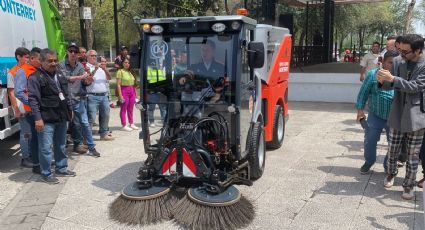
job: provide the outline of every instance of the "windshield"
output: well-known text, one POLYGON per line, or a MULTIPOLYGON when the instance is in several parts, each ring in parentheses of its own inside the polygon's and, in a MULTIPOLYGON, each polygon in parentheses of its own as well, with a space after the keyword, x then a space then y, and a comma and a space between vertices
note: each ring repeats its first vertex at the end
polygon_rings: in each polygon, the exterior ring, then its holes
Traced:
MULTIPOLYGON (((167 101, 176 101, 174 100, 187 101, 209 102, 214 103, 219 101, 224 102, 229 102, 230 98, 224 96, 230 95, 231 87, 227 87, 232 80, 232 59, 233 35, 213 35, 209 36, 181 36, 177 37, 149 36, 147 40, 144 67, 144 88, 151 93, 160 93, 166 96, 167 101)), ((145 102, 149 103, 149 99, 145 102)))
POLYGON ((238 35, 224 35, 196 36, 186 35, 174 36, 147 36, 145 40, 143 64, 142 82, 143 104, 147 104, 147 115, 150 127, 162 127, 166 122, 170 126, 184 130, 191 130, 196 122, 205 117, 219 117, 215 119, 230 121, 228 106, 234 103, 234 85, 233 67, 236 62, 232 57, 233 47, 238 35))

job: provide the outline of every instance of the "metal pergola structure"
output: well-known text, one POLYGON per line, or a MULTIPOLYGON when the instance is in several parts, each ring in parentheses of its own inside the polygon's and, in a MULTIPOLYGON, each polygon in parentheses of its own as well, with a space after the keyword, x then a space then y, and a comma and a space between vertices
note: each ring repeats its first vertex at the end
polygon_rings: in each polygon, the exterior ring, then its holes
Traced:
POLYGON ((334 18, 335 5, 354 4, 376 3, 389 1, 387 0, 278 0, 277 3, 282 3, 293 6, 301 7, 305 7, 307 16, 306 21, 306 29, 309 25, 308 13, 310 7, 323 7, 323 45, 316 47, 312 46, 308 46, 307 41, 307 34, 306 37, 306 47, 299 47, 298 54, 302 58, 311 64, 318 64, 317 62, 323 63, 327 63, 332 61, 333 44, 334 18), (311 60, 315 57, 309 57, 315 53, 320 60, 311 60))

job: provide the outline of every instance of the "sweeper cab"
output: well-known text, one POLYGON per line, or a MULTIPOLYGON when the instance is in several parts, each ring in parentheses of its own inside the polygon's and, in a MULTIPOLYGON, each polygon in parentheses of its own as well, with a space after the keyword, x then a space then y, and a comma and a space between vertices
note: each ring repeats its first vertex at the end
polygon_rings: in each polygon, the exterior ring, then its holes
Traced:
MULTIPOLYGON (((140 134, 148 157, 139 171, 137 181, 123 189, 122 197, 129 200, 144 200, 148 197, 156 198, 158 194, 164 194, 174 187, 188 188, 187 198, 198 205, 218 207, 234 206, 241 198, 241 194, 233 185, 250 185, 262 176, 265 168, 266 148, 280 148, 284 137, 285 123, 288 113, 288 82, 291 51, 291 37, 288 29, 259 24, 251 18, 243 16, 215 16, 205 17, 144 19, 139 22, 143 29, 143 37, 140 43, 140 59, 132 57, 132 66, 140 67, 141 99, 137 106, 141 110, 142 130, 140 134)), ((178 222, 193 228, 194 221, 183 220, 194 213, 185 215, 181 212, 172 214, 178 222)), ((254 217, 248 213, 243 215, 248 219, 254 217)), ((250 220, 242 220, 241 225, 248 224, 250 220)), ((244 210, 251 210, 245 206, 244 210)))

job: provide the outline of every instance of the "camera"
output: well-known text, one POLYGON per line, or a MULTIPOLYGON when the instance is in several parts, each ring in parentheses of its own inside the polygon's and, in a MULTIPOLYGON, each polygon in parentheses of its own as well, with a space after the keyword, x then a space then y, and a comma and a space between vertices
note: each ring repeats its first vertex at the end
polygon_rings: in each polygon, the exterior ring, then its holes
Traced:
POLYGON ((368 124, 365 117, 362 117, 359 121, 363 129, 364 129, 368 128, 368 124))

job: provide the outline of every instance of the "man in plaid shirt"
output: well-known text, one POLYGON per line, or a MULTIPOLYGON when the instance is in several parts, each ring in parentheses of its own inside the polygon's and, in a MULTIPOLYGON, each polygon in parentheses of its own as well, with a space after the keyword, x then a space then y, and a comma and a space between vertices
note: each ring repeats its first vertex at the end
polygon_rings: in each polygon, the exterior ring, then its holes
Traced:
MULTIPOLYGON (((376 152, 377 143, 380 139, 381 132, 385 127, 387 134, 387 141, 388 139, 388 134, 389 130, 387 124, 387 119, 390 112, 394 91, 392 90, 386 91, 378 88, 378 83, 376 79, 376 75, 380 68, 375 68, 368 72, 358 94, 356 106, 357 110, 357 122, 366 117, 364 111, 367 101, 369 106, 369 111, 367 119, 367 126, 365 127, 364 146, 364 154, 365 162, 360 170, 362 174, 366 174, 370 172, 370 169, 376 161, 377 150, 376 152)), ((383 69, 390 70, 393 62, 393 58, 399 55, 397 51, 387 51, 384 56, 382 67, 383 69)), ((387 156, 384 161, 384 169, 387 161, 387 156)))

